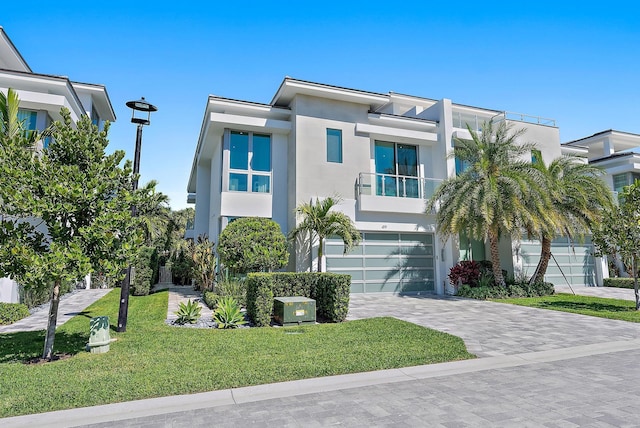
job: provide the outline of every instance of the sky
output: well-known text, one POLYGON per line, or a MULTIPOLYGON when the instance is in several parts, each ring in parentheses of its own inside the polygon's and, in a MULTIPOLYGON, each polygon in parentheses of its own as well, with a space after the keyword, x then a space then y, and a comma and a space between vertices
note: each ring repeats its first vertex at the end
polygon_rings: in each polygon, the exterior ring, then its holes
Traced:
POLYGON ((66 75, 73 81, 105 84, 117 117, 109 133, 109 150, 123 150, 133 160, 136 130, 125 102, 143 97, 158 108, 143 132, 140 184, 156 179, 159 190, 169 196, 172 209, 186 208, 187 185, 208 94, 268 104, 285 76, 327 84, 382 93, 391 91, 434 99, 448 98, 457 103, 556 119, 562 143, 610 129, 640 134, 640 7, 629 1, 588 2, 558 1, 501 2, 424 1, 259 1, 121 2, 35 1, 26 10, 22 2, 5 2, 0 10, 0 24, 35 73, 66 75))

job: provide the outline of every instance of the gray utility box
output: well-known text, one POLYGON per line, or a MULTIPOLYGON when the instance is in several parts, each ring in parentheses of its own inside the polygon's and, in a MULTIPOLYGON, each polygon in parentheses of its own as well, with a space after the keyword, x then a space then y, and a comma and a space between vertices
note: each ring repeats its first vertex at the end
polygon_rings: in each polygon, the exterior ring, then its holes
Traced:
POLYGON ((304 297, 276 297, 274 300, 274 318, 276 322, 284 326, 291 325, 315 323, 316 319, 316 304, 315 300, 304 297))

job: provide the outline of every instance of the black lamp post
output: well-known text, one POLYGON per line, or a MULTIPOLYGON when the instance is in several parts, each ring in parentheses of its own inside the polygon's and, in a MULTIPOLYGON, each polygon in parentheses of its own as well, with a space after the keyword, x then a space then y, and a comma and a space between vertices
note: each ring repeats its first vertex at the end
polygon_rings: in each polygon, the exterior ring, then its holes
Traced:
MULTIPOLYGON (((139 100, 126 102, 126 106, 132 109, 132 115, 131 122, 137 124, 137 128, 133 172, 135 177, 133 183, 133 191, 137 190, 138 186, 138 178, 140 163, 140 156, 142 140, 142 130, 144 125, 150 125, 150 113, 157 111, 157 107, 149 103, 143 97, 139 100), (140 112, 136 117, 136 112, 140 112)), ((120 332, 125 332, 126 328, 128 312, 128 306, 131 272, 131 265, 127 270, 127 274, 121 284, 121 293, 117 331, 120 332)), ((132 216, 137 216, 137 210, 134 204, 132 207, 132 216)))

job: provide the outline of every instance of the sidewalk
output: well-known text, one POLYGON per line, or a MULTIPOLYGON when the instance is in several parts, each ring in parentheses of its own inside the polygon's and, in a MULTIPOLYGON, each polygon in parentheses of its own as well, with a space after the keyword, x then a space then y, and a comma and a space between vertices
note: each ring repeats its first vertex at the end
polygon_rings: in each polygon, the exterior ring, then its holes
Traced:
POLYGON ((630 289, 611 287, 596 287, 574 286, 570 287, 566 285, 554 286, 556 293, 562 293, 573 294, 573 292, 578 295, 590 296, 635 301, 634 289, 630 289))
MULTIPOLYGON (((77 315, 90 305, 112 291, 114 289, 90 289, 86 290, 79 290, 70 295, 61 297, 58 309, 57 328, 73 317, 77 315)), ((48 305, 31 315, 10 325, 0 326, 0 333, 9 333, 44 330, 47 328, 49 305, 48 305)))
POLYGON ((178 318, 175 312, 179 310, 179 303, 188 303, 188 300, 197 301, 201 309, 201 319, 211 319, 213 314, 212 310, 207 307, 202 300, 200 291, 194 290, 192 286, 177 286, 174 285, 167 287, 169 291, 168 302, 167 320, 174 320, 178 318))

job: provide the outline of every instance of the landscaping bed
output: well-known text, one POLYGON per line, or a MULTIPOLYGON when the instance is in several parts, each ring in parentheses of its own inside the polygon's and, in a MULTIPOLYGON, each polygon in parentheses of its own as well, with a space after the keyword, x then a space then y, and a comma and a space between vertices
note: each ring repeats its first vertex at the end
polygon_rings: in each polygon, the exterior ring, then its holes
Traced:
POLYGON ((56 335, 56 352, 73 356, 46 364, 23 364, 41 354, 44 337, 44 331, 4 334, 0 335, 0 417, 5 417, 163 396, 192 393, 316 377, 395 368, 473 358, 460 338, 392 318, 379 318, 338 323, 280 328, 254 328, 225 330, 209 329, 178 329, 165 325, 168 295, 166 291, 142 297, 131 296, 127 333, 115 333, 118 310, 119 290, 115 290, 58 329, 56 335), (90 317, 108 314, 111 325, 111 336, 118 339, 106 354, 92 354, 83 350, 88 338, 90 317))

